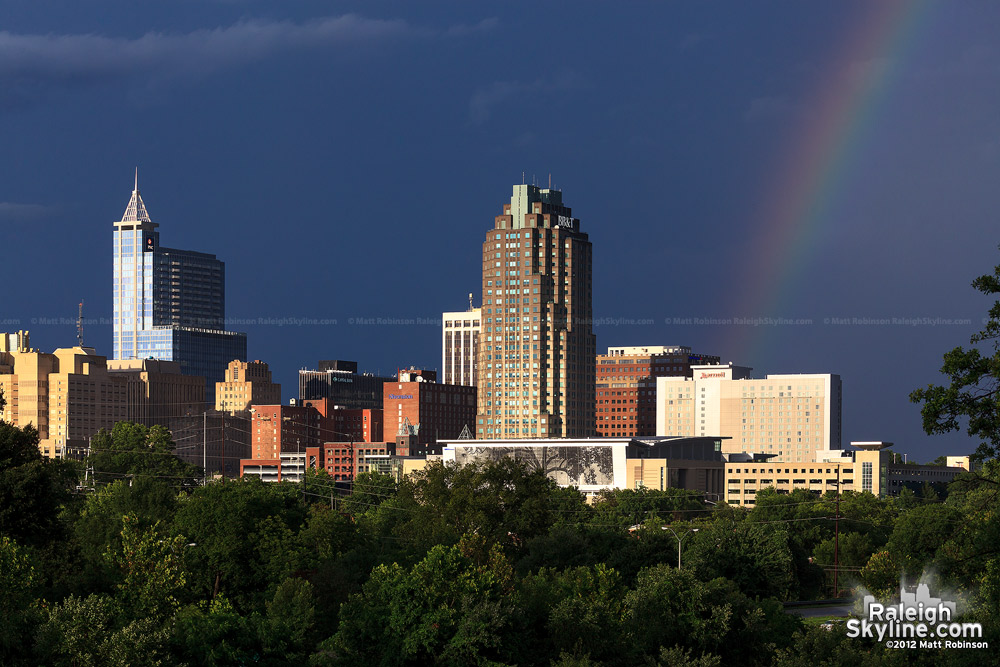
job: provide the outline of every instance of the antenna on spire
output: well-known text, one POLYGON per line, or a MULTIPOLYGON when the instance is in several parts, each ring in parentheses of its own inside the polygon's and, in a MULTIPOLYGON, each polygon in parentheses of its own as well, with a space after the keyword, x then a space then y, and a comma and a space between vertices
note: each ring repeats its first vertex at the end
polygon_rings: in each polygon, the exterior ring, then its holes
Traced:
POLYGON ((134 191, 138 191, 138 185, 137 183, 138 179, 137 175, 138 169, 137 165, 135 168, 135 180, 134 191))
POLYGON ((522 171, 522 185, 526 184, 525 183, 525 171, 522 171))
POLYGON ((83 348, 83 302, 82 299, 78 306, 77 333, 78 343, 79 347, 83 348))
POLYGON ((552 180, 551 171, 548 176, 548 187, 551 191, 552 187, 552 180))

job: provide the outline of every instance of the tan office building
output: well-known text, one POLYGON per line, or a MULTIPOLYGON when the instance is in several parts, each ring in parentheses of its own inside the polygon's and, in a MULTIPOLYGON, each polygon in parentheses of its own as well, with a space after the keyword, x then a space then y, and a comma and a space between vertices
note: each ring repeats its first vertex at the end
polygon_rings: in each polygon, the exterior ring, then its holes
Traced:
POLYGON ((225 372, 225 381, 216 383, 215 400, 215 409, 221 412, 234 413, 248 411, 251 405, 272 405, 281 403, 281 385, 272 382, 272 376, 267 364, 261 361, 246 362, 235 360, 229 363, 225 372))
POLYGON ((815 461, 819 453, 841 449, 841 420, 842 390, 839 374, 768 375, 763 379, 750 379, 750 368, 728 365, 692 366, 692 378, 657 377, 657 435, 680 436, 721 436, 725 453, 750 452, 773 455, 775 460, 796 462, 815 461))
POLYGON ((173 421, 181 417, 200 416, 206 411, 205 394, 205 377, 182 375, 179 362, 150 359, 133 359, 128 360, 108 360, 107 365, 110 375, 125 380, 127 389, 127 410, 124 419, 148 426, 159 425, 173 429, 173 421))
POLYGON ((885 450, 893 443, 881 442, 851 442, 852 449, 824 454, 818 462, 781 462, 765 457, 749 457, 743 461, 735 461, 741 454, 732 455, 725 466, 726 488, 726 499, 730 504, 754 506, 757 492, 771 486, 780 493, 787 493, 794 489, 807 489, 819 495, 829 492, 844 491, 868 492, 880 496, 897 496, 905 486, 918 491, 925 483, 933 484, 951 482, 956 475, 969 471, 969 457, 948 457, 948 466, 913 465, 895 462, 893 454, 885 450))
POLYGON ((127 389, 125 380, 109 374, 105 357, 96 354, 93 348, 79 347, 57 349, 53 354, 30 349, 27 331, 12 335, 0 333, 0 387, 7 402, 0 418, 21 427, 31 424, 39 431, 39 447, 43 455, 52 458, 62 457, 79 458, 85 455, 90 437, 102 428, 111 429, 116 422, 125 418, 127 410, 127 389))
POLYGON ((587 235, 580 231, 580 222, 562 202, 562 191, 515 184, 511 198, 483 243, 482 329, 479 348, 475 437, 479 439, 576 438, 595 435, 594 399, 596 339, 592 331, 592 247, 587 235))

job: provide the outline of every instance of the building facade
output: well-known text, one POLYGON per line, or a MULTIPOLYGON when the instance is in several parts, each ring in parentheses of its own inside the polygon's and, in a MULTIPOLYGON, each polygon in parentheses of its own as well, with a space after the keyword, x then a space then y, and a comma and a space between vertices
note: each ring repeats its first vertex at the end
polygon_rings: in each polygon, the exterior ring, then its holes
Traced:
POLYGON ((476 386, 477 380, 476 371, 479 347, 479 338, 481 330, 481 308, 472 307, 470 294, 470 309, 464 312, 443 312, 442 353, 442 383, 449 384, 476 386))
POLYGON ((839 374, 768 375, 763 379, 750 379, 750 368, 731 365, 692 366, 692 378, 662 377, 656 379, 657 431, 658 435, 723 436, 725 453, 750 452, 773 455, 777 461, 814 462, 825 452, 841 449, 842 388, 839 374))
POLYGON ((471 433, 475 423, 477 407, 476 398, 476 387, 457 384, 442 384, 424 378, 432 377, 410 370, 400 371, 397 382, 386 382, 383 386, 383 402, 386 421, 384 434, 387 440, 395 437, 397 446, 403 455, 419 452, 424 453, 437 449, 438 440, 457 439, 466 427, 471 433))
POLYGON ((204 378, 182 374, 178 362, 143 359, 126 360, 107 360, 107 367, 110 374, 125 381, 127 389, 127 411, 124 419, 148 426, 159 425, 170 428, 171 421, 176 418, 203 414, 206 410, 204 378))
POLYGON ((509 204, 505 204, 483 244, 483 273, 480 344, 477 367, 478 409, 474 434, 479 439, 568 438, 589 437, 595 434, 593 391, 595 379, 594 361, 596 340, 592 330, 592 245, 571 210, 563 204, 561 191, 516 184, 509 204))
POLYGON ((314 401, 320 399, 327 399, 334 405, 357 409, 382 409, 383 386, 385 382, 393 381, 395 377, 380 376, 369 373, 358 374, 357 363, 352 361, 331 360, 319 362, 318 370, 299 370, 299 401, 314 401))
POLYGON ((246 362, 235 360, 228 364, 225 374, 225 380, 216 384, 215 409, 222 412, 234 413, 248 411, 253 404, 277 404, 281 402, 281 385, 272 382, 272 376, 267 364, 261 361, 246 362))
POLYGON ((275 459, 281 452, 302 452, 305 447, 320 446, 327 442, 378 442, 382 440, 383 420, 382 410, 339 408, 326 398, 289 405, 255 405, 251 407, 251 448, 250 457, 256 459, 275 459))
POLYGON ((892 453, 885 450, 893 443, 877 442, 851 442, 853 449, 826 453, 818 461, 802 462, 780 462, 768 456, 741 457, 733 454, 725 467, 727 503, 735 505, 754 506, 758 492, 771 487, 779 493, 787 493, 794 489, 807 489, 818 495, 830 492, 845 491, 868 492, 878 496, 898 496, 904 487, 918 492, 926 484, 945 484, 969 470, 969 457, 951 457, 947 466, 915 465, 896 462, 892 453))
POLYGON ((682 488, 703 492, 708 499, 721 499, 723 491, 724 459, 719 438, 655 438, 530 439, 520 440, 455 440, 443 442, 442 461, 459 465, 477 462, 488 462, 511 458, 522 463, 530 470, 540 470, 561 486, 573 486, 589 497, 606 490, 644 488, 682 488))
POLYGON ((173 417, 167 425, 176 447, 175 452, 178 457, 187 462, 204 468, 208 476, 218 475, 225 478, 235 478, 240 473, 240 460, 251 457, 251 422, 249 413, 226 413, 212 410, 196 414, 173 417))
POLYGON ((148 358, 178 362, 184 374, 205 377, 207 401, 214 405, 215 382, 224 380, 225 367, 233 359, 246 360, 246 334, 225 331, 225 266, 213 255, 160 246, 158 223, 152 222, 139 192, 136 179, 135 188, 121 220, 114 223, 113 240, 113 358, 117 360, 144 359, 148 358))
POLYGON ((719 364, 719 356, 694 354, 688 346, 633 346, 608 348, 607 354, 596 356, 596 373, 595 406, 597 435, 601 437, 621 437, 652 436, 656 434, 656 387, 655 378, 668 376, 691 377, 692 365, 719 364))
MULTIPOLYGON (((239 476, 256 476, 267 482, 301 482, 307 469, 315 470, 324 469, 337 482, 351 482, 357 473, 372 472, 392 473, 393 443, 326 443, 322 446, 308 447, 299 452, 283 452, 270 459, 245 459, 239 462, 239 476)), ((327 483, 311 491, 318 495, 333 495, 338 491, 327 483)))
POLYGON ((81 458, 86 455, 91 436, 102 429, 111 429, 116 422, 126 418, 128 407, 128 394, 126 380, 108 373, 106 358, 96 354, 93 348, 82 347, 60 348, 49 354, 31 349, 26 331, 13 336, 0 335, 0 386, 5 402, 0 418, 19 427, 33 425, 39 432, 39 448, 43 456, 51 458, 81 458))

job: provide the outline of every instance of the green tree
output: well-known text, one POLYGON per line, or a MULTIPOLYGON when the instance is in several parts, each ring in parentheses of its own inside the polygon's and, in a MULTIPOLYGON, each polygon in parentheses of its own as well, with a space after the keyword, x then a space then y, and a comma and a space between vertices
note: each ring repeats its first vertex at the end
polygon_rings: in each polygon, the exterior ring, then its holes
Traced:
POLYGON ((184 565, 185 550, 191 546, 183 536, 168 537, 158 522, 150 527, 142 527, 135 515, 125 515, 122 522, 121 546, 117 548, 109 548, 105 557, 120 574, 117 586, 119 602, 131 616, 151 618, 161 623, 173 616, 179 605, 178 597, 186 584, 184 565))
POLYGON ((267 604, 263 635, 265 650, 282 664, 305 664, 316 645, 314 629, 315 619, 315 610, 312 587, 309 582, 298 578, 287 578, 278 587, 272 600, 267 604))
POLYGON ((708 525, 690 538, 691 545, 685 556, 685 568, 691 568, 702 580, 709 580, 719 577, 729 579, 746 595, 753 597, 775 597, 779 599, 794 599, 798 588, 793 557, 789 542, 789 534, 784 524, 766 524, 747 521, 731 524, 725 521, 717 521, 708 525))
POLYGON ((31 555, 26 549, 7 537, 0 537, 0 616, 3 620, 0 624, 0 665, 30 664, 30 639, 34 629, 41 620, 41 607, 36 597, 38 586, 38 575, 31 563, 31 555))
POLYGON ((605 661, 620 658, 625 647, 621 626, 621 612, 625 591, 618 573, 604 565, 580 567, 559 571, 543 568, 536 574, 527 576, 520 584, 520 613, 524 628, 525 658, 540 663, 548 656, 555 660, 557 656, 565 663, 566 656, 605 661))
POLYGON ((103 429, 92 437, 90 453, 86 460, 87 465, 93 468, 95 481, 106 483, 122 479, 132 479, 143 476, 153 477, 167 482, 176 487, 192 488, 201 483, 203 471, 200 467, 187 463, 176 456, 176 448, 167 429, 158 425, 148 428, 140 424, 122 421, 115 424, 110 432, 103 429))
POLYGON ((890 599, 894 595, 898 594, 900 583, 909 563, 909 558, 895 553, 884 550, 873 554, 866 565, 859 573, 863 585, 876 597, 882 600, 890 599))
POLYGON ((81 585, 92 590, 109 590, 111 585, 109 564, 104 555, 107 550, 120 548, 124 516, 132 515, 140 526, 150 526, 159 521, 166 523, 172 521, 177 504, 177 492, 173 487, 161 480, 145 477, 141 477, 131 481, 119 480, 101 487, 88 495, 75 514, 69 517, 82 562, 78 579, 81 585))
POLYGON ((643 570, 638 576, 634 589, 626 594, 624 603, 623 626, 626 633, 626 644, 635 651, 623 664, 636 664, 647 658, 660 655, 663 648, 680 647, 691 652, 686 659, 718 655, 724 664, 757 665, 769 664, 774 649, 787 645, 791 636, 802 624, 797 617, 785 613, 780 603, 774 600, 755 601, 740 592, 732 582, 720 578, 709 581, 700 581, 691 570, 679 570, 664 564, 643 570))
POLYGON ((39 434, 30 424, 22 429, 0 420, 0 533, 26 545, 42 545, 63 536, 63 527, 58 518, 61 508, 70 498, 70 490, 76 482, 76 467, 72 462, 44 459, 38 449, 39 434))
POLYGON ((890 552, 906 560, 906 573, 910 575, 918 575, 923 567, 932 562, 938 550, 956 531, 963 520, 961 512, 956 508, 940 503, 928 503, 903 512, 897 520, 886 548, 890 552))
POLYGON ((847 532, 841 532, 837 545, 834 538, 829 538, 817 545, 814 551, 814 561, 825 568, 833 565, 836 557, 841 567, 860 568, 866 564, 876 548, 871 539, 863 533, 847 532))
POLYGON ((248 477, 240 479, 216 482, 197 488, 179 504, 173 524, 174 533, 185 536, 197 546, 188 550, 186 561, 189 568, 189 592, 203 600, 224 593, 240 611, 245 613, 261 606, 268 596, 269 576, 275 572, 268 566, 271 556, 261 550, 264 544, 276 544, 283 549, 285 541, 269 542, 268 532, 280 524, 292 534, 298 530, 307 515, 307 510, 300 500, 301 492, 297 485, 282 483, 270 484, 248 477))
POLYGON ((873 664, 870 648, 861 640, 847 637, 845 632, 837 630, 829 630, 815 625, 795 634, 792 645, 777 651, 774 663, 775 667, 839 667, 851 665, 873 664))
POLYGON ((614 489, 602 491, 598 496, 594 505, 594 522, 610 526, 627 527, 643 523, 652 519, 664 522, 672 520, 686 520, 698 516, 697 512, 706 509, 706 505, 702 502, 703 494, 685 489, 670 488, 663 490, 642 488, 638 489, 614 489))
POLYGON ((339 509, 355 517, 372 516, 381 504, 388 499, 395 497, 399 486, 393 476, 376 472, 366 472, 357 474, 352 485, 350 495, 339 502, 339 509))
POLYGON ((39 629, 36 645, 37 663, 59 667, 150 667, 172 664, 168 658, 167 643, 169 634, 166 628, 156 620, 148 617, 135 618, 125 617, 114 600, 108 596, 92 595, 85 598, 71 596, 51 609, 48 619, 39 629))
POLYGON ((566 503, 565 493, 540 470, 530 471, 522 464, 511 459, 495 462, 476 463, 460 466, 433 463, 411 479, 402 480, 397 498, 383 502, 373 520, 380 521, 386 511, 393 515, 382 525, 391 526, 392 537, 411 541, 420 553, 436 544, 455 544, 464 533, 477 534, 490 544, 497 543, 507 549, 520 550, 530 538, 545 534, 552 525, 562 519, 566 503))
POLYGON ((181 608, 173 619, 172 653, 179 663, 204 665, 208 667, 251 664, 255 663, 263 652, 257 629, 258 620, 241 616, 224 596, 220 595, 212 600, 181 608))
MULTIPOLYGON (((964 422, 966 433, 980 441, 976 456, 980 461, 1000 456, 1000 300, 995 300, 989 311, 989 317, 983 329, 971 337, 969 349, 958 346, 945 354, 941 371, 948 379, 948 385, 929 385, 910 394, 911 401, 923 404, 921 410, 924 431, 929 434, 937 434, 960 430, 964 422)), ((992 274, 981 275, 972 282, 972 286, 982 294, 992 297, 1000 293, 1000 265, 996 265, 992 274)))
POLYGON ((445 665, 477 665, 498 663, 510 648, 511 629, 515 610, 512 569, 497 545, 487 550, 481 539, 472 538, 452 547, 438 546, 431 549, 423 560, 409 569, 396 564, 377 566, 360 594, 352 597, 342 608, 339 630, 330 640, 321 644, 321 651, 313 660, 314 664, 400 665, 440 664, 445 665))

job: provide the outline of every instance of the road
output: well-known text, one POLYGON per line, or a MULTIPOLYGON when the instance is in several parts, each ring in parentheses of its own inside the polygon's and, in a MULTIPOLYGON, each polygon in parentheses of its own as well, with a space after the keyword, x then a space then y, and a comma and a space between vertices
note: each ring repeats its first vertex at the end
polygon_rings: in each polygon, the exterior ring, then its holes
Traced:
POLYGON ((794 607, 786 608, 786 612, 799 615, 805 618, 825 616, 843 617, 847 617, 851 611, 853 606, 852 604, 836 604, 832 605, 827 605, 812 607, 794 607))

